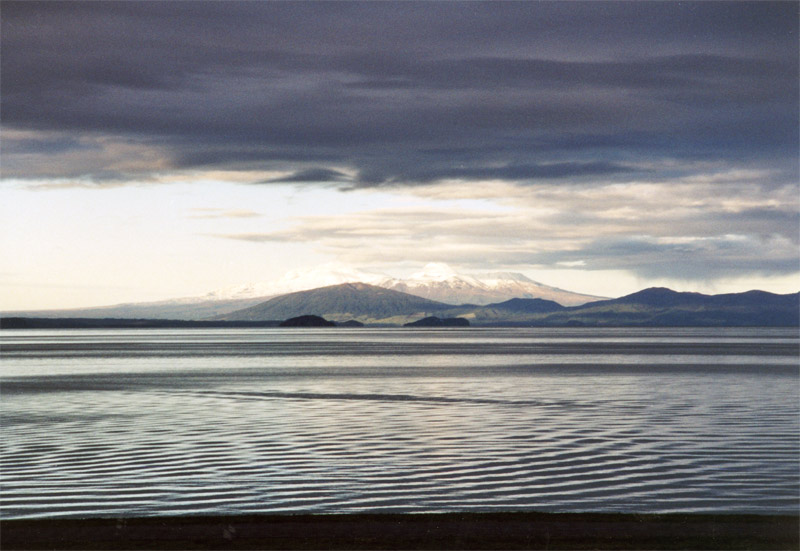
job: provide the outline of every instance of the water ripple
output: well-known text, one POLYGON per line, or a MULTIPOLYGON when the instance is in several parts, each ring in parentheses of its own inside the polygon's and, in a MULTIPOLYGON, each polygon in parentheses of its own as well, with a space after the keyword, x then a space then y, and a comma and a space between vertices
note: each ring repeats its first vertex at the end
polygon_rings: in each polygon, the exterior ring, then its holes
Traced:
MULTIPOLYGON (((118 345, 112 332, 95 360, 84 360, 77 372, 63 372, 63 359, 46 348, 41 366, 25 376, 28 356, 4 375, 0 448, 0 512, 4 518, 280 512, 407 512, 491 510, 796 513, 800 504, 800 396, 797 369, 773 368, 774 353, 791 349, 795 342, 780 331, 759 372, 757 354, 748 352, 747 370, 729 355, 717 360, 724 369, 595 369, 596 354, 550 370, 530 369, 460 369, 434 359, 460 344, 450 333, 440 337, 452 342, 424 344, 433 360, 431 370, 391 368, 363 353, 360 365, 349 365, 355 355, 346 353, 292 371, 293 354, 283 356, 278 368, 273 354, 261 367, 242 369, 243 358, 216 359, 200 373, 168 360, 146 360, 153 371, 139 370, 144 352, 132 354, 124 361, 101 358, 118 345)), ((479 332, 477 344, 494 346, 491 363, 506 353, 573 345, 571 336, 555 343, 527 342, 530 332, 479 332)), ((359 348, 376 335, 387 340, 366 347, 372 351, 399 347, 391 365, 418 360, 393 333, 355 333, 359 348)), ((724 347, 705 329, 696 335, 684 333, 674 342, 693 341, 691 350, 727 349, 733 336, 726 332, 724 347)), ((177 349, 186 344, 186 333, 168 333, 179 341, 158 344, 190 363, 197 348, 182 356, 177 349)), ((84 331, 59 335, 53 345, 62 350, 74 338, 93 344, 84 331)), ((757 339, 738 332, 740 342, 761 349, 770 333, 760 332, 757 339)), ((661 339, 658 333, 642 333, 636 342, 624 343, 635 357, 640 339, 661 339)), ((144 333, 144 343, 169 338, 161 333, 144 333)), ((207 345, 239 339, 234 332, 207 345)), ((669 362, 650 348, 648 354, 663 365, 669 362)), ((345 343, 327 343, 347 352, 345 343)), ((242 347, 254 333, 244 332, 242 347)), ((607 341, 603 350, 618 350, 607 341)))

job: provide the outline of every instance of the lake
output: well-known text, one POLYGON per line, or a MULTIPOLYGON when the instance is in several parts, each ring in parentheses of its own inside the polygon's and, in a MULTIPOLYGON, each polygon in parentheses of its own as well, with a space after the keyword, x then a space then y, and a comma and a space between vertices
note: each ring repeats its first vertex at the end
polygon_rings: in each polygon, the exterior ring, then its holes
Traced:
POLYGON ((2 331, 0 335, 0 513, 3 518, 55 518, 300 512, 305 513, 486 511, 797 513, 800 508, 800 375, 798 329, 755 328, 385 329, 66 330, 2 331))

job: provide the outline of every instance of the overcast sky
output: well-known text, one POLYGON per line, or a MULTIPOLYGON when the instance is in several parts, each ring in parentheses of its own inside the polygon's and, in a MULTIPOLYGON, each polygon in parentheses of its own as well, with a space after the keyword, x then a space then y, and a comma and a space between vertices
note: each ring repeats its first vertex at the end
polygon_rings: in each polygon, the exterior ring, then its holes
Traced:
POLYGON ((323 2, 20 2, 2 1, 2 170, 0 307, 17 309, 91 305, 196 295, 229 285, 277 278, 286 271, 334 261, 402 276, 430 261, 445 262, 464 272, 511 270, 572 291, 617 296, 655 285, 707 292, 741 291, 754 288, 786 293, 800 289, 800 199, 798 159, 798 3, 742 2, 323 2))

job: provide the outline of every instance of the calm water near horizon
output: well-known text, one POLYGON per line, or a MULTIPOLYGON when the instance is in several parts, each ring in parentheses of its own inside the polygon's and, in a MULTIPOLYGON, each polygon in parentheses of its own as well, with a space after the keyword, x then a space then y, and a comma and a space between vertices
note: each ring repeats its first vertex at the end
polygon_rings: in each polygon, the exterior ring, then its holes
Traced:
POLYGON ((366 329, 46 330, 0 332, 0 517, 9 518, 316 512, 565 511, 788 513, 800 512, 800 342, 797 329, 754 328, 464 329, 366 329))

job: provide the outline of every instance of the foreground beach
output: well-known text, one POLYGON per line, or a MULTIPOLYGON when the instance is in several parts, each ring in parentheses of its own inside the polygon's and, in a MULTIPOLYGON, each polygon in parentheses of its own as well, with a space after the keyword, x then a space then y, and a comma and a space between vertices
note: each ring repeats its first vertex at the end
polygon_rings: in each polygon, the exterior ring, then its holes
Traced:
POLYGON ((2 549, 222 549, 797 549, 800 542, 800 517, 785 515, 738 515, 676 514, 672 515, 565 513, 446 513, 438 514, 262 515, 195 517, 150 517, 144 518, 7 520, 0 523, 2 549))

